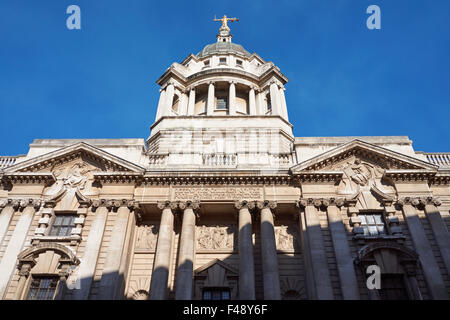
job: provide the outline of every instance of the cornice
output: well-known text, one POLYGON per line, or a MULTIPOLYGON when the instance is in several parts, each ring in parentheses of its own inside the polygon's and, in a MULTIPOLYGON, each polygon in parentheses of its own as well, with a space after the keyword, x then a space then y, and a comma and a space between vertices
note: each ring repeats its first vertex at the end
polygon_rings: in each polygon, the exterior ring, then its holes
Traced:
POLYGON ((14 172, 12 173, 4 173, 2 179, 3 182, 15 184, 18 183, 40 183, 47 184, 54 183, 56 180, 52 172, 14 172))
POLYGON ((340 181, 342 179, 343 173, 342 171, 323 171, 321 172, 298 172, 292 173, 292 174, 296 181, 301 183, 304 182, 325 182, 336 183, 340 181))
POLYGON ((143 171, 139 173, 133 172, 94 172, 93 174, 94 180, 102 182, 110 183, 119 182, 126 183, 137 182, 141 182, 144 175, 143 171))
POLYGON ((430 181, 436 176, 436 172, 431 171, 427 170, 423 170, 419 169, 420 170, 386 170, 386 171, 383 177, 391 180, 394 182, 403 182, 430 181))

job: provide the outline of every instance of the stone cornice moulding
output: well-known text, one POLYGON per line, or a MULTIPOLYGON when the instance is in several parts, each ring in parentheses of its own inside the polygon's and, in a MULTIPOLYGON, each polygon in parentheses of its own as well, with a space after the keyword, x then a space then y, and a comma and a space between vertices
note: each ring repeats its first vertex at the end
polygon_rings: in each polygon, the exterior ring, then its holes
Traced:
POLYGON ((360 140, 356 139, 351 141, 298 164, 292 167, 291 170, 294 173, 298 171, 318 171, 328 166, 343 160, 352 156, 362 156, 371 159, 380 164, 384 163, 389 167, 383 169, 394 170, 423 170, 431 172, 437 172, 438 166, 429 163, 385 148, 360 140))
POLYGON ((95 181, 110 183, 119 182, 126 183, 130 183, 134 182, 141 183, 143 180, 144 173, 143 172, 137 173, 139 172, 94 172, 93 175, 95 181))
POLYGON ((4 175, 20 172, 34 172, 48 168, 60 163, 64 163, 82 157, 96 161, 104 165, 107 170, 116 171, 143 172, 145 169, 137 165, 84 142, 80 142, 36 157, 19 163, 9 167, 4 170, 4 175))
POLYGON ((55 176, 50 172, 13 172, 11 173, 5 173, 2 178, 3 182, 15 184, 18 183, 27 183, 25 184, 32 183, 30 184, 37 183, 50 184, 56 182, 55 176))
POLYGON ((321 172, 298 172, 292 173, 293 176, 297 181, 301 183, 306 182, 313 182, 332 183, 336 183, 340 181, 341 180, 343 176, 343 172, 341 171, 323 171, 321 172))
POLYGON ((394 182, 404 182, 431 181, 436 175, 436 171, 424 170, 387 170, 383 176, 383 178, 389 179, 394 182))
POLYGON ((408 196, 404 197, 400 197, 397 202, 398 206, 411 205, 420 209, 427 205, 432 205, 437 207, 441 205, 443 203, 442 202, 439 198, 431 196, 425 197, 421 197, 408 196))
POLYGON ((182 176, 179 175, 175 176, 151 175, 144 175, 143 180, 144 184, 157 185, 231 185, 229 186, 238 185, 261 185, 265 184, 276 185, 291 185, 292 177, 288 175, 260 176, 227 176, 223 175, 205 176, 194 176, 190 175, 182 176))

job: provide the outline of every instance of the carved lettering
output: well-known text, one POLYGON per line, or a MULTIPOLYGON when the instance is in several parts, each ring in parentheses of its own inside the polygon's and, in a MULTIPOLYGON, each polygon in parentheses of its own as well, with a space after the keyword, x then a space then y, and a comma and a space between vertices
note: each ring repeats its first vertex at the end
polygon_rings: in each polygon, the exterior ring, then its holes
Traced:
POLYGON ((262 188, 256 187, 194 187, 190 186, 188 187, 180 187, 174 188, 174 196, 175 200, 238 200, 242 199, 259 200, 263 199, 263 192, 262 188))

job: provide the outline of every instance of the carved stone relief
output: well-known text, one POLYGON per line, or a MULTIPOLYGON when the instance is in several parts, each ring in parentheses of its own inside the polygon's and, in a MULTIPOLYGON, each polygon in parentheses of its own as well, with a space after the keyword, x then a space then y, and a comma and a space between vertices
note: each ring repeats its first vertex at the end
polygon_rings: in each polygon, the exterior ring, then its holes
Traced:
POLYGON ((395 189, 383 181, 382 178, 386 170, 377 165, 364 161, 352 155, 352 157, 331 167, 332 170, 340 170, 344 172, 342 180, 338 188, 338 194, 347 195, 347 198, 352 198, 357 199, 357 205, 358 209, 374 209, 379 207, 379 203, 373 194, 389 197, 395 196, 395 189))
POLYGON ((274 229, 275 233, 276 245, 277 250, 299 250, 298 240, 299 238, 299 234, 297 228, 293 226, 275 226, 274 229))
POLYGON ((144 225, 144 224, 137 227, 137 231, 135 248, 137 249, 148 250, 155 250, 156 248, 157 238, 158 234, 158 230, 157 226, 151 225, 144 225))
POLYGON ((197 248, 201 250, 232 249, 234 248, 234 234, 236 229, 236 225, 224 226, 209 226, 203 225, 198 227, 197 228, 197 248))
POLYGON ((200 187, 189 186, 185 187, 178 187, 174 188, 173 192, 174 200, 227 200, 246 199, 259 200, 263 199, 263 189, 259 187, 200 187))

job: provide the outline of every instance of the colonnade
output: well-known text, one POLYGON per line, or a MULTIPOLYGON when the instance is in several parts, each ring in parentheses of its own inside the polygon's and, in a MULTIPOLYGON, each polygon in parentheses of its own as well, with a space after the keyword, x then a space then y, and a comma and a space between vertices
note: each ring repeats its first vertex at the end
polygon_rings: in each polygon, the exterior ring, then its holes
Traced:
MULTIPOLYGON (((270 97, 271 115, 278 115, 288 121, 287 106, 284 92, 285 88, 279 85, 276 81, 272 81, 266 90, 258 90, 256 86, 249 86, 248 91, 248 115, 265 115, 268 111, 264 109, 265 105, 264 100, 268 93, 270 97)), ((173 115, 172 108, 176 91, 174 82, 169 82, 165 88, 160 90, 160 96, 156 118, 156 121, 164 116, 169 116, 173 115)), ((196 87, 192 86, 178 92, 180 105, 178 115, 184 115, 191 116, 195 115, 195 106, 197 91, 196 87)), ((216 90, 216 81, 208 81, 207 87, 206 115, 213 115, 216 108, 215 104, 216 90)), ((228 81, 228 115, 234 116, 238 114, 236 106, 236 88, 237 82, 233 80, 228 81)))
MULTIPOLYGON (((172 256, 172 250, 174 223, 174 215, 177 209, 182 212, 182 222, 178 260, 175 299, 188 300, 193 299, 193 272, 195 253, 195 226, 196 216, 195 212, 199 207, 199 203, 190 201, 182 202, 173 202, 168 201, 157 204, 162 212, 154 265, 150 288, 150 299, 155 300, 167 299, 169 273, 172 256)), ((264 298, 274 300, 281 299, 278 263, 274 229, 273 211, 276 207, 276 203, 267 201, 256 202, 252 201, 237 201, 234 206, 238 211, 239 285, 239 299, 255 300, 255 286, 254 263, 252 232, 252 212, 256 207, 260 216, 261 244, 261 252, 264 288, 264 298)))

